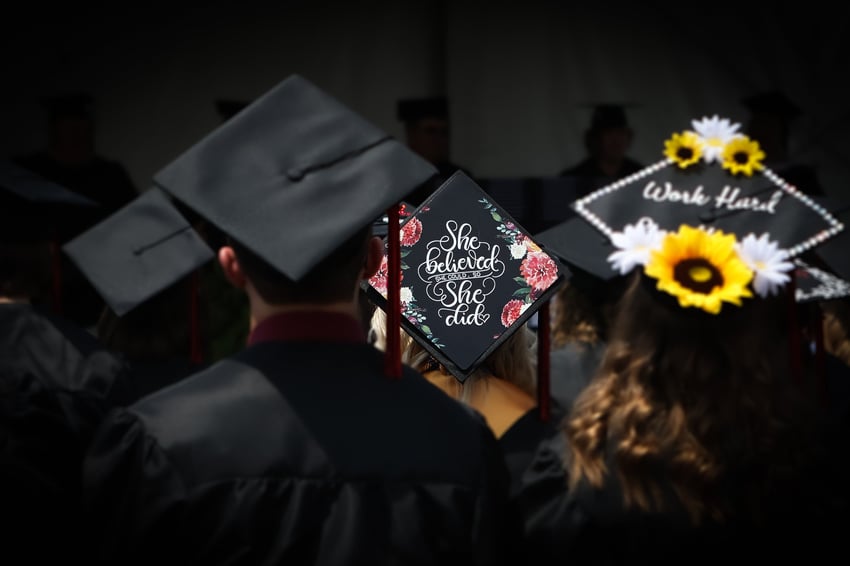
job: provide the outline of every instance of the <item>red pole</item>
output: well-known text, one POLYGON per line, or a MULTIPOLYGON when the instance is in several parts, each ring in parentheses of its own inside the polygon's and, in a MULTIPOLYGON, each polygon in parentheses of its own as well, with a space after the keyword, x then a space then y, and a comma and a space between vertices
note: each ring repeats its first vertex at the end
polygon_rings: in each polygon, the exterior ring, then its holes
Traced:
POLYGON ((538 376, 538 402, 539 414, 542 421, 547 422, 550 420, 550 314, 549 310, 550 303, 548 299, 538 311, 538 345, 537 352, 538 358, 537 362, 538 376))

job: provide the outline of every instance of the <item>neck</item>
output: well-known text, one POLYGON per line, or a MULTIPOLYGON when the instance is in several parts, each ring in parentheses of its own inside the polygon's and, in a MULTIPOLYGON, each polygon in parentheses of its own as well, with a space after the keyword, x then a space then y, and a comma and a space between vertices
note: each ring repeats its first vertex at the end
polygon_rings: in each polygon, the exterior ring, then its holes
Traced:
POLYGON ((250 329, 252 332, 257 325, 271 317, 280 314, 304 311, 343 314, 356 318, 360 315, 356 305, 345 301, 336 303, 322 304, 303 303, 287 305, 272 305, 252 298, 250 302, 250 329))

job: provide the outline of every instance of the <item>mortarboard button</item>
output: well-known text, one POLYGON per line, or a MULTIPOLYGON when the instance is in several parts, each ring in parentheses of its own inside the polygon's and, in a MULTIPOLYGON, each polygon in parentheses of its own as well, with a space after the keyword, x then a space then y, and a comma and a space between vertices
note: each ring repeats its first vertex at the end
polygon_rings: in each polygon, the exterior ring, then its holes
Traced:
POLYGON ((191 225, 160 190, 152 188, 118 211, 65 245, 63 249, 96 289, 116 315, 122 316, 210 260, 214 254, 195 231, 191 225))
POLYGON ((300 76, 293 75, 252 103, 153 176, 155 184, 294 281, 300 279, 330 253, 437 172, 435 168, 394 139, 300 76))

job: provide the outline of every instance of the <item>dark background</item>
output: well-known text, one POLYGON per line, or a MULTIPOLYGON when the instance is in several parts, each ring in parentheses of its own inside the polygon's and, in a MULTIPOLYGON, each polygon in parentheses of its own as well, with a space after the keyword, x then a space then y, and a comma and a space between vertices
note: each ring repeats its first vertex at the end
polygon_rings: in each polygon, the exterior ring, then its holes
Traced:
POLYGON ((404 131, 395 118, 396 98, 447 93, 451 99, 453 158, 478 177, 552 176, 583 156, 582 136, 593 102, 625 102, 636 134, 632 155, 647 164, 660 159, 664 140, 673 132, 689 128, 691 119, 715 114, 742 122, 746 116, 740 97, 765 89, 781 89, 804 110, 793 126, 793 159, 816 166, 827 194, 850 196, 850 79, 850 9, 845 3, 795 2, 732 3, 680 2, 585 3, 526 0, 522 2, 472 1, 220 1, 202 2, 107 2, 3 4, 3 103, 0 107, 0 150, 9 157, 43 146, 45 121, 39 98, 84 89, 95 96, 99 153, 124 163, 140 190, 149 186, 152 174, 221 122, 214 105, 215 98, 254 99, 291 73, 301 74, 392 134, 401 137, 404 131))

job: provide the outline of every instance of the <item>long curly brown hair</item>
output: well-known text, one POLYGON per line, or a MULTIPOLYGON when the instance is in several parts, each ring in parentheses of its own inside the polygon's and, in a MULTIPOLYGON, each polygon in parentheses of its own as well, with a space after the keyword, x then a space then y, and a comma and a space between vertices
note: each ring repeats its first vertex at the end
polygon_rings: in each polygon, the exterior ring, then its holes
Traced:
POLYGON ((843 298, 821 303, 821 307, 823 312, 824 344, 826 351, 850 366, 850 299, 843 298))
POLYGON ((795 405, 793 386, 787 371, 787 337, 784 333, 783 315, 787 312, 784 297, 747 300, 742 308, 727 304, 719 315, 710 315, 697 309, 683 309, 670 297, 652 289, 652 280, 637 272, 621 303, 609 346, 597 377, 579 397, 564 426, 569 445, 567 463, 572 489, 584 480, 599 489, 612 471, 620 481, 626 507, 635 506, 643 511, 662 510, 671 500, 663 495, 669 486, 696 525, 705 519, 724 520, 745 506, 750 517, 757 518, 766 494, 776 489, 776 483, 792 477, 798 463, 805 460, 806 443, 797 416, 804 416, 795 405))

